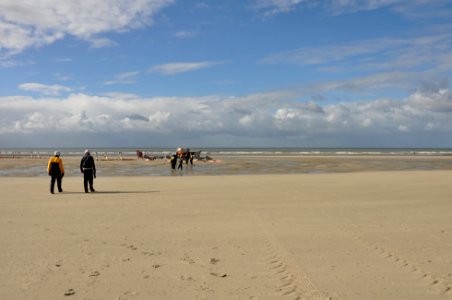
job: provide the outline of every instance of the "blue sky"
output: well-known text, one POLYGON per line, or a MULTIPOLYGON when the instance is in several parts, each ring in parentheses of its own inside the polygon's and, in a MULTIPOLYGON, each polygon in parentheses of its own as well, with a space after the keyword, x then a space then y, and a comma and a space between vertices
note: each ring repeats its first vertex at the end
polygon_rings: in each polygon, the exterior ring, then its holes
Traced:
POLYGON ((452 67, 452 0, 398 0, 230 0, 220 1, 134 0, 60 1, 56 0, 2 0, 0 6, 0 147, 161 147, 185 145, 195 147, 207 146, 306 147, 452 147, 452 94, 449 83, 452 67))

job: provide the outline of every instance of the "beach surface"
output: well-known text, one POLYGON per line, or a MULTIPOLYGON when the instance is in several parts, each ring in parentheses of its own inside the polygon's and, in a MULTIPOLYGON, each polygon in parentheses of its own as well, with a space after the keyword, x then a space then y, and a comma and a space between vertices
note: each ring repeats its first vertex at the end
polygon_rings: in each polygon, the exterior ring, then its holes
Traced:
MULTIPOLYGON (((214 160, 208 162, 195 160, 193 165, 183 163, 183 170, 171 170, 169 160, 165 159, 148 160, 138 159, 134 156, 125 156, 122 161, 118 157, 100 158, 96 162, 99 177, 108 176, 194 176, 217 175, 244 175, 267 174, 309 174, 377 171, 452 170, 452 156, 404 155, 382 155, 378 156, 372 155, 338 155, 334 156, 278 155, 226 155, 224 156, 214 156, 214 160)), ((37 158, 22 157, 17 159, 5 158, 0 158, 0 177, 47 177, 47 163, 50 156, 37 158)), ((62 157, 67 177, 80 176, 80 164, 81 156, 63 156, 62 157)))
POLYGON ((49 194, 49 177, 0 177, 1 198, 0 203, 0 299, 398 299, 452 299, 452 170, 420 171, 410 170, 311 174, 285 174, 209 176, 99 176, 95 181, 96 193, 84 194, 80 174, 63 178, 63 193, 49 194))

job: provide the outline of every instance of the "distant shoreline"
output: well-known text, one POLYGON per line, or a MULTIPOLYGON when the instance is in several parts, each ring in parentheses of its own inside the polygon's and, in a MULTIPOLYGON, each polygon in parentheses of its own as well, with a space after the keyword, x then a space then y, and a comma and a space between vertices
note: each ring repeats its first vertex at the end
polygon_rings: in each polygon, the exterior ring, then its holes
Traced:
MULTIPOLYGON (((270 156, 287 156, 291 157, 296 156, 400 156, 452 156, 452 148, 356 148, 352 147, 348 148, 281 148, 261 147, 263 148, 227 147, 222 148, 212 147, 194 147, 190 150, 197 151, 201 151, 213 156, 225 156, 229 157, 240 156, 257 156, 261 157, 270 156)), ((52 155, 55 150, 59 150, 66 157, 83 155, 85 149, 72 147, 53 148, 6 148, 0 148, 0 158, 19 158, 23 157, 36 158, 52 155)), ((117 156, 130 157, 136 157, 137 150, 154 155, 167 155, 175 152, 177 148, 165 147, 156 147, 152 148, 140 147, 135 148, 127 147, 101 147, 90 149, 92 154, 101 157, 113 157, 117 156)))

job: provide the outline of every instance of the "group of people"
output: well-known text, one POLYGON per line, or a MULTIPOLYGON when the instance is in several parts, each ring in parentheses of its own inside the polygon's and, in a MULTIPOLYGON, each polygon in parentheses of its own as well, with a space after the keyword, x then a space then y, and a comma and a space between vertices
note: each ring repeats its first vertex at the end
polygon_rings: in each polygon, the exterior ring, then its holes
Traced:
MULTIPOLYGON (((62 187, 62 179, 65 175, 65 171, 63 166, 63 162, 61 158, 61 153, 58 151, 54 151, 54 156, 49 159, 47 168, 48 174, 51 178, 50 187, 50 193, 54 194, 55 181, 57 183, 57 187, 59 192, 63 192, 62 187)), ((96 178, 96 169, 94 159, 91 155, 89 150, 86 149, 80 163, 80 170, 84 178, 83 182, 85 193, 88 193, 88 187, 90 192, 95 192, 93 185, 94 178, 96 178)))
POLYGON ((193 159, 194 157, 192 152, 182 153, 184 152, 180 152, 178 153, 174 153, 171 157, 170 161, 172 170, 175 170, 177 162, 179 162, 178 165, 177 169, 180 170, 178 169, 182 170, 183 168, 183 163, 184 159, 187 165, 190 160, 190 164, 193 165, 193 159))

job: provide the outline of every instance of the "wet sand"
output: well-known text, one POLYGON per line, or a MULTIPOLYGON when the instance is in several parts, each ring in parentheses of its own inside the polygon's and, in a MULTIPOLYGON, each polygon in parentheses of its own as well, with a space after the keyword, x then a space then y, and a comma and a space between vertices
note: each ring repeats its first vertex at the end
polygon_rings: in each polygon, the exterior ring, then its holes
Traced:
MULTIPOLYGON (((283 156, 279 155, 269 156, 259 156, 245 155, 243 156, 226 156, 214 157, 216 161, 194 161, 194 166, 183 164, 183 170, 171 171, 169 160, 163 159, 157 159, 153 161, 148 161, 134 157, 124 157, 124 160, 120 160, 116 157, 111 157, 107 160, 99 159, 96 163, 99 176, 193 176, 216 175, 244 175, 267 174, 305 174, 377 171, 424 170, 452 170, 452 156, 319 156, 283 156)), ((15 159, 0 159, 0 177, 22 177, 47 177, 46 169, 49 157, 42 157, 38 159, 25 158, 15 159)), ((66 172, 66 177, 80 176, 79 166, 81 157, 68 157, 62 156, 66 172)))
POLYGON ((51 195, 48 190, 49 178, 0 177, 1 198, 0 203, 0 299, 452 299, 452 170, 432 171, 381 171, 317 174, 290 174, 215 176, 99 176, 95 183, 96 193, 84 194, 80 175, 66 176, 63 181, 64 193, 51 195))

